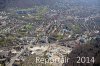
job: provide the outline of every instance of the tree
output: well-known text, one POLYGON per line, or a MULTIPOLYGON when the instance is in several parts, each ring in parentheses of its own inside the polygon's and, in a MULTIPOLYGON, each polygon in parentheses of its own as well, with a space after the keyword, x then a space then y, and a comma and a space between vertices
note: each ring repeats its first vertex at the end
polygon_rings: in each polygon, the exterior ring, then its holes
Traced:
MULTIPOLYGON (((95 38, 97 39, 92 39, 89 44, 82 45, 71 52, 68 57, 72 58, 70 59, 68 64, 67 65, 68 66, 100 66, 100 38, 95 38), (90 62, 92 63, 81 63, 77 64, 77 62, 79 59, 75 57, 79 57, 77 56, 82 57, 87 57, 91 58, 94 57, 95 58, 95 62, 94 63, 90 62)), ((66 65, 65 65, 65 66, 66 66, 66 65)))

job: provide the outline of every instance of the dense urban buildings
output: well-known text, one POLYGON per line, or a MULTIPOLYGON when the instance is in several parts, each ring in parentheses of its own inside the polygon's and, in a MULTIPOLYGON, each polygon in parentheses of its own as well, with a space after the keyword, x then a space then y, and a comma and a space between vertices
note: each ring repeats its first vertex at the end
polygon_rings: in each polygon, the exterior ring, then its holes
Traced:
POLYGON ((100 66, 100 3, 99 5, 100 1, 98 0, 0 0, 0 66, 100 66))

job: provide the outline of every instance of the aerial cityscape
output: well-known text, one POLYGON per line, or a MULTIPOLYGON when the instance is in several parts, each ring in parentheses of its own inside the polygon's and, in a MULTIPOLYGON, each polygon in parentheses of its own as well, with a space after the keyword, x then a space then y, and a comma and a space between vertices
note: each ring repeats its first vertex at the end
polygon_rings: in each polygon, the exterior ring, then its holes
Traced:
POLYGON ((98 0, 0 0, 0 66, 100 66, 100 1, 98 0))

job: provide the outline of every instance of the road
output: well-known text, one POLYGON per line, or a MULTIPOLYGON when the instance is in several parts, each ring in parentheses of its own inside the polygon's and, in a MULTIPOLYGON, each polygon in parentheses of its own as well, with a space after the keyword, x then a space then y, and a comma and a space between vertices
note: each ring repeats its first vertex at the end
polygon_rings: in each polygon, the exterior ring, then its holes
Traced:
MULTIPOLYGON (((24 50, 23 48, 16 56, 12 57, 10 63, 7 64, 7 66, 12 66, 15 61, 19 56, 25 52, 27 48, 31 46, 33 42, 35 42, 36 39, 32 39, 28 45, 24 46, 24 50)), ((45 28, 49 28, 51 24, 50 24, 45 28)), ((23 37, 22 39, 24 39, 23 37)), ((28 38, 29 38, 29 37, 28 36, 28 38)))
POLYGON ((9 64, 6 65, 8 66, 12 66, 12 65, 18 57, 26 51, 26 49, 32 45, 32 42, 34 42, 34 39, 32 39, 29 44, 29 45, 24 46, 24 50, 23 48, 16 56, 11 58, 11 60, 9 64))

